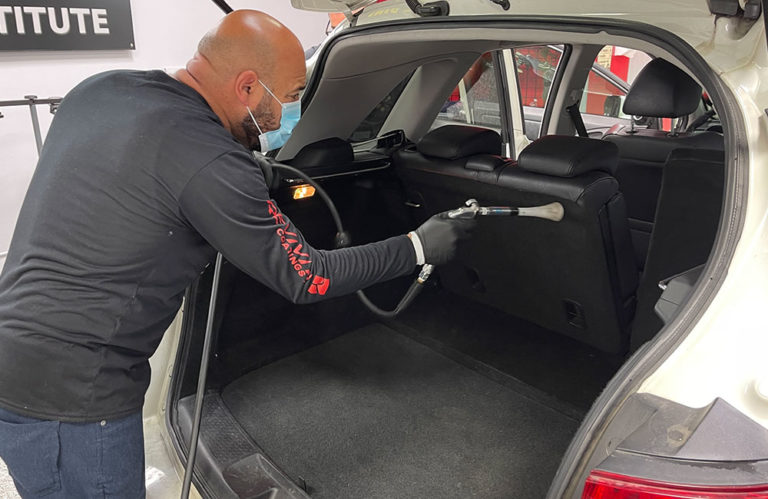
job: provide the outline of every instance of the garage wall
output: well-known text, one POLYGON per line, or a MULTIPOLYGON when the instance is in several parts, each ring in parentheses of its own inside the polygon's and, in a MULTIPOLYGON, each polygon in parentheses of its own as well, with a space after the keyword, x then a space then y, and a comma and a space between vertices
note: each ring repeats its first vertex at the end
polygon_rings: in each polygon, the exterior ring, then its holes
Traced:
MULTIPOLYGON (((135 51, 51 52, 0 52, 0 100, 18 100, 29 94, 43 98, 64 95, 81 80, 95 73, 112 69, 142 69, 183 67, 194 52, 198 41, 224 14, 209 0, 131 0, 131 4, 136 47, 135 51)), ((37 154, 28 108, 1 108, 4 118, 0 119, 0 270, 4 263, 18 213, 37 160, 37 154)), ((325 35, 327 15, 293 10, 289 0, 234 0, 229 3, 235 8, 252 8, 265 11, 280 20, 295 32, 306 48, 319 43, 325 35)), ((52 117, 46 106, 39 106, 38 110, 43 134, 47 133, 52 117)))

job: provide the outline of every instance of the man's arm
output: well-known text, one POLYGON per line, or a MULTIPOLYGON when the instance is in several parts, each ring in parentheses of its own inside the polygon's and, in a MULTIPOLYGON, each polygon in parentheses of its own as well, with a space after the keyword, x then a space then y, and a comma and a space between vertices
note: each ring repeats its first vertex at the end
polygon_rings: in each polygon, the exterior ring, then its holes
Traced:
POLYGON ((334 250, 316 250, 307 243, 298 228, 284 215, 270 198, 262 172, 246 151, 229 153, 219 157, 194 175, 180 195, 179 204, 183 216, 209 243, 240 269, 294 303, 307 303, 350 293, 376 283, 413 272, 416 263, 416 255, 412 241, 405 235, 361 246, 334 250))

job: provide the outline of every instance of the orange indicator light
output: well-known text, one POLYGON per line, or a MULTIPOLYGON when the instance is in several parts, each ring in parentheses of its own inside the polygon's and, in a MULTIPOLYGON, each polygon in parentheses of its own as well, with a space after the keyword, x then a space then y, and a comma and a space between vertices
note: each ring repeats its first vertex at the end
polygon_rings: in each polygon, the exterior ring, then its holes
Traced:
POLYGON ((294 188, 293 195, 293 199, 295 200, 307 198, 314 196, 316 189, 312 186, 308 184, 303 184, 294 188))

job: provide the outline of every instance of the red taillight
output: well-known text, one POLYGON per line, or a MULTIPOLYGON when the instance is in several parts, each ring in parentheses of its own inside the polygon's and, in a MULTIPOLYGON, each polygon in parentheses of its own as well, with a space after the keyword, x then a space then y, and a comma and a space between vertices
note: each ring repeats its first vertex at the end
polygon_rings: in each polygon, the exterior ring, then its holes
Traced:
POLYGON ((764 499, 768 498, 768 484, 739 486, 709 486, 668 483, 621 475, 598 470, 593 470, 587 479, 581 499, 764 499))

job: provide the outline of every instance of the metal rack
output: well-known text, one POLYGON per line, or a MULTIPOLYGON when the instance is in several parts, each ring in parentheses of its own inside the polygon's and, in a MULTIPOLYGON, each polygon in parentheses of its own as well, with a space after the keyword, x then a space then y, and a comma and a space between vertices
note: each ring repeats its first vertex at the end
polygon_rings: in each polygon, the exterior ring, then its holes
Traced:
MULTIPOLYGON (((7 107, 11 107, 28 106, 29 108, 38 154, 39 155, 41 151, 43 142, 37 110, 37 105, 49 105, 50 114, 55 114, 62 99, 59 97, 53 97, 45 99, 39 99, 34 95, 26 95, 23 100, 16 100, 0 101, 0 108, 7 107)), ((0 251, 0 265, 7 256, 8 251, 0 251)), ((0 112, 0 118, 4 118, 3 112, 0 112)))
MULTIPOLYGON (((43 142, 40 127, 37 109, 37 105, 49 105, 51 114, 55 114, 62 99, 59 97, 53 97, 45 99, 39 99, 34 95, 26 95, 23 100, 16 100, 0 101, 0 108, 5 107, 27 106, 29 107, 38 154, 41 152, 43 142)), ((5 117, 0 111, 0 118, 5 117)))

